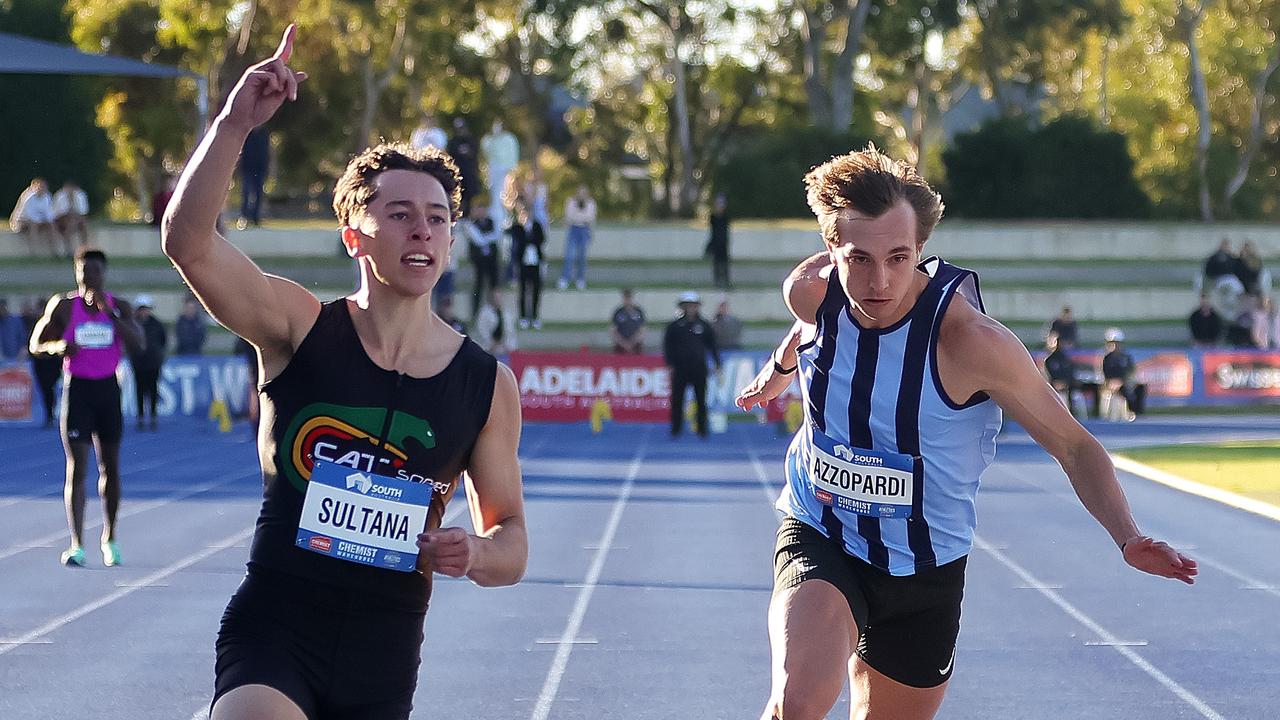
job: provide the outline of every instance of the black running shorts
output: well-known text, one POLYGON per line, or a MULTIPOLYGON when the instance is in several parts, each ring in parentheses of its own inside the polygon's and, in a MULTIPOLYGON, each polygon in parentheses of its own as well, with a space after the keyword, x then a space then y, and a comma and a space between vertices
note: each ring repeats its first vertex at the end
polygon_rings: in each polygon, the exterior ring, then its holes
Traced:
POLYGON ((937 686, 950 679, 960 619, 966 559, 962 558, 938 567, 919 569, 913 576, 893 576, 845 552, 842 547, 802 521, 787 516, 778 528, 775 555, 775 593, 809 580, 826 580, 845 595, 860 633, 856 652, 870 667, 896 681, 912 687, 925 688, 937 686))
POLYGON ((409 717, 418 675, 425 614, 382 607, 366 594, 252 567, 224 611, 216 643, 215 688, 213 702, 237 687, 254 684, 270 686, 290 698, 310 720, 399 720, 409 717))
POLYGON ((120 442, 123 424, 120 388, 114 375, 105 378, 93 379, 70 377, 64 389, 62 420, 62 432, 67 442, 89 442, 96 433, 100 442, 107 443, 120 442))

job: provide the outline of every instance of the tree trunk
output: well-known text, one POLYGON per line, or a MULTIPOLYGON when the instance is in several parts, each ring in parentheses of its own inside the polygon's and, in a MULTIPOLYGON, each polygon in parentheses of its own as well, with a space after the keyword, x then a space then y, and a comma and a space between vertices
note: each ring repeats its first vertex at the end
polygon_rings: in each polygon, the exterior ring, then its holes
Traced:
POLYGON ((377 100, 379 94, 371 57, 367 55, 360 59, 360 74, 363 93, 363 100, 360 117, 359 130, 352 139, 352 152, 359 152, 369 145, 372 137, 377 100))
POLYGON ((1003 29, 999 27, 1000 22, 994 13, 1000 12, 1000 8, 980 5, 978 13, 981 27, 980 48, 982 71, 986 76, 992 96, 999 110, 1001 117, 1008 117, 1015 114, 1014 104, 1005 91, 1001 76, 1001 70, 1005 65, 1005 53, 1000 45, 1003 29))
POLYGON ((1266 90, 1271 77, 1280 67, 1280 46, 1264 69, 1257 75, 1254 82, 1249 135, 1242 150, 1235 173, 1228 181, 1224 189, 1222 207, 1224 211, 1229 213, 1233 199, 1248 179, 1250 167, 1260 148, 1263 134, 1263 122, 1262 117, 1267 98, 1266 90))
POLYGON ((915 168, 922 177, 927 177, 926 158, 926 135, 929 98, 930 71, 923 57, 923 48, 921 54, 916 58, 914 72, 915 84, 909 94, 909 106, 911 110, 911 142, 915 152, 915 168))
POLYGON ((830 127, 837 132, 847 132, 852 122, 853 113, 854 85, 853 70, 868 15, 873 4, 872 0, 855 0, 855 6, 851 7, 846 3, 840 11, 843 15, 846 22, 846 32, 843 46, 833 63, 831 83, 831 114, 830 127))
POLYGON ((1180 0, 1178 7, 1178 19, 1184 33, 1184 40, 1189 52, 1189 80, 1192 102, 1196 112, 1198 126, 1196 135, 1195 156, 1195 166, 1198 183, 1198 196, 1201 219, 1206 222, 1214 221, 1207 171, 1209 149, 1212 131, 1206 80, 1200 57, 1196 34, 1205 10, 1211 2, 1206 0, 1199 7, 1193 8, 1180 0))
POLYGON ((816 127, 830 127, 832 123, 831 97, 826 85, 823 66, 824 48, 826 33, 825 22, 816 8, 811 8, 806 0, 798 0, 797 5, 802 10, 803 20, 801 27, 801 34, 804 50, 804 83, 808 104, 810 123, 816 127))

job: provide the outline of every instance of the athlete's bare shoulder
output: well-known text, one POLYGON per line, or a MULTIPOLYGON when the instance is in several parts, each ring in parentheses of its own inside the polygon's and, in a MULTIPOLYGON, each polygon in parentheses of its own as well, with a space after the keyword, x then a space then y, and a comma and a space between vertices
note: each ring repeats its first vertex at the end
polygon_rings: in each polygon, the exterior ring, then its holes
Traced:
POLYGON ((815 323, 818 309, 825 295, 829 276, 834 269, 827 252, 819 252, 800 262, 789 274, 783 284, 783 296, 793 315, 802 322, 809 324, 815 323))
POLYGON ((995 319, 983 313, 968 302, 958 299, 949 304, 939 330, 938 349, 940 360, 939 369, 945 387, 957 397, 966 397, 975 392, 991 390, 1010 375, 1013 368, 1029 359, 1026 349, 1014 333, 995 319))

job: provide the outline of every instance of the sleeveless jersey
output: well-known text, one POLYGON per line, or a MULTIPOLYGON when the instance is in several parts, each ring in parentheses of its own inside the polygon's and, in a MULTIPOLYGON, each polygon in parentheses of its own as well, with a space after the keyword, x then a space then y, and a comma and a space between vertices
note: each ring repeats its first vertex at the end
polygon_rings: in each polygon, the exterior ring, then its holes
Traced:
MULTIPOLYGON (((114 323, 110 316, 96 309, 86 308, 83 295, 77 294, 71 301, 70 319, 63 334, 64 341, 76 343, 81 349, 73 356, 63 357, 63 371, 73 377, 87 379, 102 379, 115 376, 122 354, 121 340, 116 333, 114 323)), ((115 309, 114 297, 106 293, 108 308, 115 309)))
POLYGON ((802 395, 806 410, 805 421, 792 441, 785 460, 787 483, 776 505, 780 511, 806 523, 840 543, 847 552, 893 575, 912 575, 917 569, 945 564, 969 553, 976 521, 975 500, 981 474, 994 458, 994 440, 1001 424, 1001 410, 983 393, 959 402, 946 395, 937 371, 937 340, 944 312, 958 293, 982 311, 976 273, 930 258, 919 266, 931 279, 913 308, 895 325, 878 329, 862 328, 852 315, 850 303, 834 270, 816 318, 816 337, 798 348, 802 395), (900 462, 901 506, 832 502, 832 493, 848 486, 854 459, 881 454, 900 462), (863 513, 846 509, 855 504, 865 509, 863 513), (831 458, 829 464, 813 458, 831 458))
POLYGON ((416 378, 378 367, 365 352, 353 324, 345 298, 323 304, 319 316, 283 372, 261 388, 261 420, 269 430, 259 447, 264 486, 264 498, 250 555, 249 568, 260 567, 358 591, 366 597, 400 609, 422 612, 426 609, 431 587, 430 573, 400 572, 351 563, 294 546, 304 499, 313 466, 319 460, 411 481, 432 483, 435 489, 428 512, 427 528, 440 527, 446 505, 458 487, 479 434, 489 417, 498 362, 467 337, 444 371, 428 378, 416 378))

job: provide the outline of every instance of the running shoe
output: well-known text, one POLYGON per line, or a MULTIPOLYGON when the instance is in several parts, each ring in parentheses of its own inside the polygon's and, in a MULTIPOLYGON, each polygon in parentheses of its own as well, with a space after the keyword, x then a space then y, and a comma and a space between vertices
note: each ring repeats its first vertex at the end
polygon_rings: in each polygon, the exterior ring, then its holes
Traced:
POLYGON ((104 565, 108 567, 117 566, 121 564, 121 556, 117 545, 115 541, 104 541, 101 546, 104 565))
POLYGON ((83 547, 77 545, 69 548, 61 554, 61 564, 68 567, 84 567, 86 563, 85 554, 83 547))

